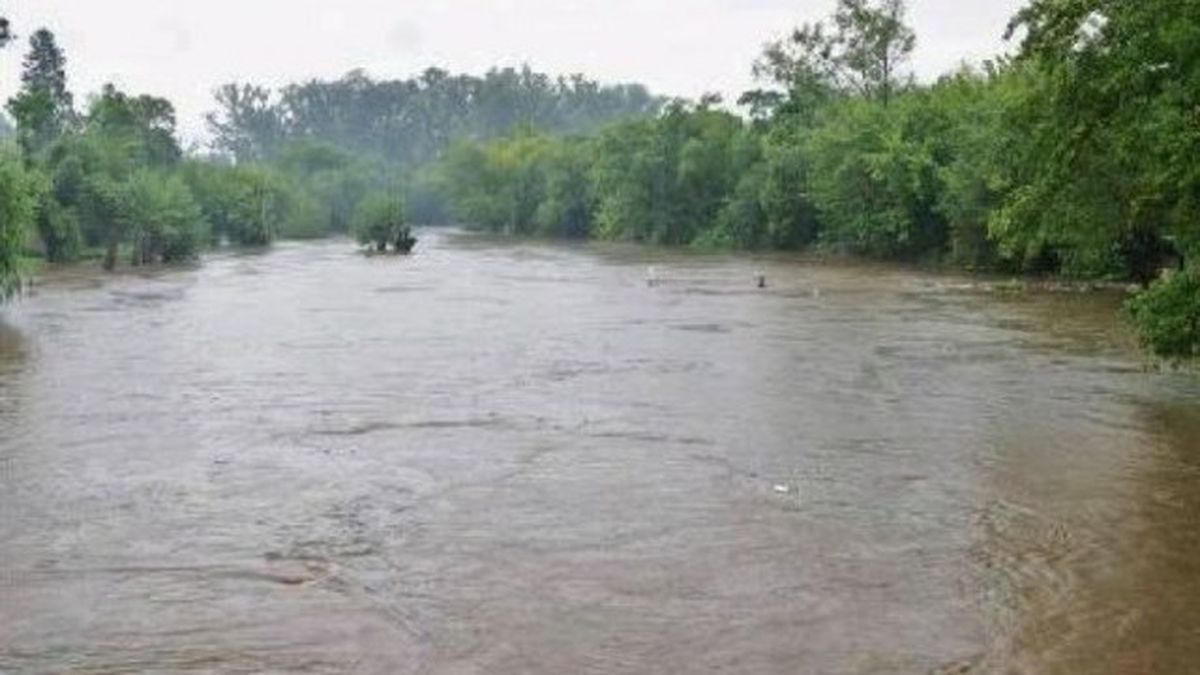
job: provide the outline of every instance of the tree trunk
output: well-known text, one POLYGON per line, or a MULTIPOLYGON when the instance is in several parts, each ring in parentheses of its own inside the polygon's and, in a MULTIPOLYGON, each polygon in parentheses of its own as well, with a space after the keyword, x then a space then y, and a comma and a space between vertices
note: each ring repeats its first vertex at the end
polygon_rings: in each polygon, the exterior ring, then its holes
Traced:
POLYGON ((115 237, 110 235, 107 242, 106 251, 103 263, 103 268, 107 271, 112 271, 116 265, 118 253, 118 242, 115 237))

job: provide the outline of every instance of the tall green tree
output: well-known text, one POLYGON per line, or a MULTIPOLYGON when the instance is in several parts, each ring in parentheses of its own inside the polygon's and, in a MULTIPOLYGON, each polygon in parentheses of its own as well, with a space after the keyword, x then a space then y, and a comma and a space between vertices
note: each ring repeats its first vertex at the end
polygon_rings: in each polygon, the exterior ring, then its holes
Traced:
POLYGON ((30 39, 30 50, 23 63, 21 91, 8 103, 8 109, 17 122, 19 142, 26 154, 27 161, 34 159, 46 148, 72 126, 74 119, 73 97, 67 87, 66 58, 53 33, 45 29, 38 29, 30 39))
POLYGON ((147 95, 131 96, 120 91, 113 84, 106 84, 99 95, 91 103, 85 122, 88 131, 109 137, 123 139, 134 148, 137 163, 148 166, 168 167, 178 163, 183 154, 176 138, 176 116, 173 104, 165 99, 147 95))
POLYGON ((787 38, 769 43, 754 67, 755 77, 774 88, 749 92, 740 99, 760 119, 779 111, 809 115, 835 95, 853 94, 880 101, 886 107, 904 81, 903 70, 916 45, 915 32, 907 25, 905 0, 840 0, 830 20, 807 23, 794 30, 787 38))
POLYGON ((822 226, 813 198, 813 164, 805 148, 812 129, 800 117, 791 115, 778 118, 763 138, 763 157, 762 182, 759 195, 768 245, 779 248, 793 249, 805 247, 818 240, 822 226))
POLYGON ((886 258, 914 258, 926 253, 939 254, 945 243, 945 223, 934 211, 938 186, 937 174, 941 152, 938 146, 941 133, 923 98, 912 96, 888 108, 865 99, 852 99, 827 111, 828 119, 813 132, 806 147, 813 161, 812 196, 825 224, 821 240, 835 247, 886 258))
POLYGON ((1018 179, 1020 167, 1012 160, 1020 155, 1027 139, 1022 130, 1009 124, 1006 115, 1010 99, 1026 87, 1026 76, 1018 69, 1004 69, 989 65, 981 70, 966 68, 943 78, 930 90, 930 110, 941 117, 941 150, 938 163, 937 213, 945 220, 949 260, 968 269, 981 270, 998 268, 1019 269, 1024 261, 1001 256, 989 231, 993 216, 1004 203, 1018 179))
POLYGON ((261 160, 268 157, 280 146, 284 132, 283 113, 272 104, 272 91, 260 86, 229 84, 219 88, 215 95, 220 110, 208 114, 206 118, 214 138, 213 147, 218 151, 226 154, 240 162, 261 160))
POLYGON ((594 219, 595 195, 590 175, 591 163, 591 143, 583 139, 569 139, 552 149, 546 161, 546 171, 545 198, 536 210, 535 219, 539 234, 578 238, 585 238, 590 235, 594 219))
POLYGON ((840 0, 833 20, 837 30, 833 42, 834 58, 844 82, 866 97, 876 99, 887 106, 902 81, 900 75, 902 69, 911 56, 916 44, 915 32, 906 24, 906 0, 840 0))

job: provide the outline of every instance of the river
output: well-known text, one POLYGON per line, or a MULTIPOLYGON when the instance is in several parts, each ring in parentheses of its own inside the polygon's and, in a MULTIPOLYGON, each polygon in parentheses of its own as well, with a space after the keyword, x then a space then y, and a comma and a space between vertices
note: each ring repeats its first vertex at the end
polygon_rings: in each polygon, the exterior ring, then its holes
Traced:
POLYGON ((282 245, 264 254, 215 254, 197 268, 111 276, 84 270, 51 273, 23 300, 0 311, 0 672, 733 673, 1184 672, 1200 663, 1200 377, 1145 372, 1116 312, 1120 298, 1104 294, 986 292, 956 278, 889 267, 736 255, 702 256, 630 246, 517 243, 431 230, 411 259, 363 257, 346 240, 282 245))

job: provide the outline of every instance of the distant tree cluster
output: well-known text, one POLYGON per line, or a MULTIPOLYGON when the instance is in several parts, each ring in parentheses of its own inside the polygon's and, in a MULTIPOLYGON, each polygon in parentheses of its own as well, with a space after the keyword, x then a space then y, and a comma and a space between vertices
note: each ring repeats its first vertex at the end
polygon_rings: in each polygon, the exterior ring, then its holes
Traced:
POLYGON ((335 81, 314 81, 288 86, 277 92, 251 84, 227 84, 217 91, 218 110, 207 116, 215 149, 241 162, 271 160, 295 141, 319 141, 353 153, 370 155, 400 166, 417 167, 440 157, 454 140, 466 139, 484 140, 499 137, 519 128, 534 128, 554 134, 581 134, 593 132, 617 121, 655 116, 663 102, 640 85, 603 85, 579 75, 556 78, 526 68, 491 70, 482 77, 455 75, 433 67, 415 78, 400 80, 376 80, 357 70, 335 81))
MULTIPOLYGON (((174 106, 163 98, 130 95, 108 84, 80 109, 68 85, 66 56, 50 30, 34 31, 23 64, 20 91, 6 106, 15 123, 15 146, 0 153, 0 195, 7 210, 0 226, 0 297, 20 288, 23 252, 57 263, 97 256, 110 269, 125 261, 134 266, 190 260, 215 243, 264 247, 278 237, 315 237, 352 232, 372 246, 406 251, 415 243, 407 222, 445 222, 445 189, 430 168, 458 139, 492 139, 522 128, 558 133, 587 133, 621 120, 654 117, 663 103, 639 85, 604 86, 580 76, 554 79, 526 68, 491 71, 480 78, 431 69, 410 80, 376 81, 357 71, 333 82, 310 81, 273 92, 254 85, 230 84, 216 91, 217 110, 208 117, 213 136, 211 156, 186 157, 178 141, 174 106)), ((0 44, 11 38, 7 23, 0 21, 0 44)))

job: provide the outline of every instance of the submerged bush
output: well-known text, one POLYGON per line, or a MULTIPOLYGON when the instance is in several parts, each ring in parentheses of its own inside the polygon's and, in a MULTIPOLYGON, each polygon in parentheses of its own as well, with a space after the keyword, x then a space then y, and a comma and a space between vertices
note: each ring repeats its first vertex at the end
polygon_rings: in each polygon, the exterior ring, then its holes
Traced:
POLYGON ((1194 269, 1176 273, 1155 283, 1128 303, 1128 308, 1143 343, 1160 357, 1171 359, 1182 359, 1200 356, 1200 270, 1194 269))
POLYGON ((203 213, 186 184, 179 177, 152 171, 141 171, 128 182, 125 195, 126 219, 129 225, 129 237, 133 246, 132 264, 166 263, 186 261, 197 257, 201 248, 210 235, 203 213))
POLYGON ((405 222, 405 209, 403 200, 381 193, 368 198, 360 205, 356 218, 355 231, 360 243, 370 246, 381 252, 392 246, 399 252, 406 252, 411 249, 413 242, 410 229, 405 222))

